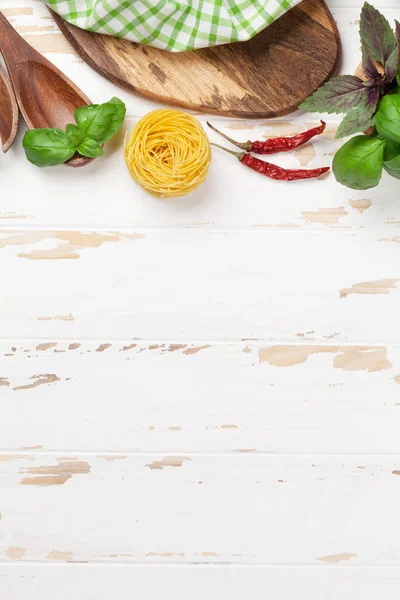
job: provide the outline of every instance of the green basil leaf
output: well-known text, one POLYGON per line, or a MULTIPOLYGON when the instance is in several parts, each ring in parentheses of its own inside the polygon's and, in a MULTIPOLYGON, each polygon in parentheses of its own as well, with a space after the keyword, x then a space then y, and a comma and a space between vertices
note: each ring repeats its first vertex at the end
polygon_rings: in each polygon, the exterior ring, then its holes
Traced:
POLYGON ((75 146, 71 144, 70 140, 65 132, 59 129, 42 128, 42 129, 26 130, 22 144, 28 160, 35 165, 40 167, 53 166, 62 164, 73 156, 75 152, 75 146))
POLYGON ((392 141, 400 143, 400 94, 388 94, 382 98, 378 109, 376 113, 376 126, 379 134, 392 141))
POLYGON ((363 190, 368 189, 377 185, 381 178, 382 172, 384 152, 386 144, 386 140, 381 140, 377 138, 361 135, 351 139, 343 145, 335 155, 332 166, 333 172, 337 181, 346 186, 353 189, 363 190))
POLYGON ((104 151, 101 145, 96 141, 90 138, 84 138, 76 150, 82 155, 91 158, 95 158, 104 154, 104 151))
POLYGON ((84 138, 85 136, 84 132, 78 127, 74 124, 67 124, 66 129, 66 133, 72 145, 73 145, 77 148, 84 138))
POLYGON ((119 99, 114 97, 109 102, 99 105, 92 105, 80 107, 75 110, 75 118, 78 126, 84 134, 85 137, 89 137, 101 144, 112 138, 121 126, 125 118, 126 108, 125 104, 119 99))
POLYGON ((384 159, 383 166, 386 171, 392 176, 396 178, 400 179, 400 145, 392 141, 387 141, 386 148, 384 154, 384 159))

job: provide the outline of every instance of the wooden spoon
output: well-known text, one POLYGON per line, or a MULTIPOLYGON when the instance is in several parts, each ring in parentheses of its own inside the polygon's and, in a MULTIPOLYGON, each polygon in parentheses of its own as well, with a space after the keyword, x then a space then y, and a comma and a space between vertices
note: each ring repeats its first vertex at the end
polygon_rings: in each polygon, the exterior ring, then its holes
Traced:
POLYGON ((4 153, 10 148, 14 141, 18 130, 18 122, 19 114, 18 107, 13 89, 8 78, 8 76, 4 68, 0 64, 0 136, 2 144, 2 148, 4 153))
MULTIPOLYGON (((30 129, 50 127, 64 129, 68 123, 75 123, 74 110, 80 106, 91 104, 89 98, 65 75, 54 65, 29 45, 13 28, 0 11, 0 50, 7 66, 14 89, 17 102, 26 123, 30 129)), ((77 155, 69 160, 66 164, 75 167, 82 166, 94 160, 77 155)))

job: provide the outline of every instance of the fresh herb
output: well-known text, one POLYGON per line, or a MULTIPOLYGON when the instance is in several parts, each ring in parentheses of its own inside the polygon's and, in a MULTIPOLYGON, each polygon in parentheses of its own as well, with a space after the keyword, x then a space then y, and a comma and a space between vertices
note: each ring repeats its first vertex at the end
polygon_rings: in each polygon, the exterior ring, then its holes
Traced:
POLYGON ((61 164, 68 160, 74 155, 76 148, 71 143, 66 133, 60 129, 43 128, 42 129, 27 130, 23 139, 23 145, 27 157, 29 161, 38 166, 53 166, 61 164))
POLYGON ((109 102, 99 105, 90 105, 77 108, 74 113, 76 124, 68 124, 65 131, 58 129, 35 129, 26 131, 23 140, 23 145, 28 160, 39 167, 54 166, 64 163, 77 153, 85 157, 94 158, 104 154, 102 144, 111 139, 119 129, 124 121, 126 110, 125 104, 115 96, 109 102))
POLYGON ((386 139, 391 140, 397 143, 400 143, 400 94, 394 94, 383 97, 376 115, 376 128, 379 134, 386 139))
POLYGON ((91 158, 95 158, 100 156, 104 154, 104 151, 101 145, 97 141, 92 139, 86 136, 77 148, 77 152, 82 155, 91 158))
POLYGON ((367 132, 371 135, 359 135, 346 142, 335 155, 332 166, 334 174, 338 182, 353 189, 364 190, 378 185, 384 169, 391 176, 400 179, 400 23, 396 20, 394 32, 384 16, 366 1, 361 11, 360 26, 360 34, 363 78, 351 75, 333 77, 300 106, 310 112, 346 113, 337 130, 335 138, 342 138, 360 132, 367 132))
POLYGON ((75 112, 75 118, 79 129, 85 133, 85 136, 97 141, 100 145, 113 137, 120 127, 124 119, 126 110, 125 104, 115 97, 105 104, 80 107, 75 112))
POLYGON ((333 172, 338 182, 352 189, 362 190, 374 187, 379 183, 382 174, 383 162, 386 141, 375 137, 360 135, 351 139, 343 145, 335 155, 332 166, 333 172))
POLYGON ((388 141, 386 145, 384 156, 383 167, 388 174, 400 180, 400 145, 392 141, 388 141))
POLYGON ((66 129, 66 133, 69 139, 71 144, 77 147, 79 146, 79 145, 83 140, 85 136, 85 132, 80 129, 77 125, 73 124, 67 124, 66 129))
POLYGON ((364 80, 354 75, 345 75, 332 78, 320 88, 302 104, 301 108, 310 112, 318 112, 346 114, 337 131, 335 138, 343 138, 358 132, 363 132, 375 123, 375 116, 381 99, 392 92, 400 82, 400 52, 400 23, 395 21, 396 27, 394 33, 385 17, 366 1, 361 11, 360 26, 360 35, 364 80), (378 70, 377 63, 383 68, 378 70))

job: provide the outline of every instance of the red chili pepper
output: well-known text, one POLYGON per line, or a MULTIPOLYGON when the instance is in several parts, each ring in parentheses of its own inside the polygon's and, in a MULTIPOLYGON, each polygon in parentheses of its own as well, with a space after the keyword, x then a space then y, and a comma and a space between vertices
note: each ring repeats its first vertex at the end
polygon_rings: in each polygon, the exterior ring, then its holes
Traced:
POLYGON ((321 121, 321 125, 295 135, 287 137, 281 137, 271 138, 264 141, 249 141, 241 143, 234 140, 218 130, 207 121, 208 126, 229 142, 247 152, 251 152, 262 155, 288 151, 292 150, 304 144, 316 135, 320 134, 325 130, 326 124, 325 122, 321 121))
POLYGON ((286 169, 254 157, 250 154, 245 152, 240 153, 232 151, 216 144, 211 144, 214 146, 232 154, 237 157, 242 164, 259 173, 273 179, 278 180, 291 181, 304 179, 317 178, 329 171, 330 167, 325 167, 313 169, 286 169))

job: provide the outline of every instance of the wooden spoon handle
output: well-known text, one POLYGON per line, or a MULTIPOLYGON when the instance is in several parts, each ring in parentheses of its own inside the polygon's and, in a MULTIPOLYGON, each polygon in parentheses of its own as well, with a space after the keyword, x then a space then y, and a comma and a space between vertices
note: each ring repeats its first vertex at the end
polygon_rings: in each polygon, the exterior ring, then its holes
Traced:
POLYGON ((18 124, 19 112, 17 103, 13 89, 4 68, 0 64, 0 137, 1 139, 3 152, 6 152, 10 148, 14 141, 18 130, 18 124))
POLYGON ((0 10, 0 49, 6 62, 11 59, 20 61, 23 58, 26 51, 26 46, 30 47, 25 41, 16 31, 8 21, 0 10), (21 53, 20 49, 24 49, 24 53, 21 53))

